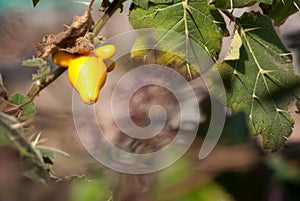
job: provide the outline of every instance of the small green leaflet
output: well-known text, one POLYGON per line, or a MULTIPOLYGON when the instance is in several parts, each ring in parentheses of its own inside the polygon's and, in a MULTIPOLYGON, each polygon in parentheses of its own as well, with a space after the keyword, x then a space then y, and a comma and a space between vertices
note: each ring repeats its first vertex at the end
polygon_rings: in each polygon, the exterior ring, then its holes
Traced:
POLYGON ((28 104, 28 101, 22 94, 18 93, 11 95, 11 103, 17 105, 21 105, 27 103, 27 104, 22 107, 22 111, 19 118, 20 121, 24 121, 33 119, 36 113, 35 108, 35 106, 33 102, 29 102, 28 104))
POLYGON ((228 60, 238 60, 240 57, 240 48, 242 45, 242 40, 238 32, 238 30, 235 30, 233 37, 231 42, 229 51, 227 55, 224 59, 225 61, 228 60))
POLYGON ((22 65, 24 66, 33 67, 39 67, 44 65, 48 63, 47 62, 40 58, 33 58, 31 59, 30 59, 22 61, 22 65))
POLYGON ((294 122, 288 110, 289 101, 291 97, 296 97, 299 101, 300 93, 299 87, 300 83, 299 77, 294 74, 291 55, 283 45, 273 27, 271 20, 267 17, 259 13, 245 13, 241 18, 236 21, 239 33, 242 39, 242 45, 240 49, 240 59, 235 61, 224 61, 218 64, 218 69, 226 87, 227 104, 232 110, 233 114, 240 112, 244 112, 247 117, 247 124, 252 135, 261 135, 264 147, 268 149, 276 150, 282 147, 291 133, 294 122))
POLYGON ((23 67, 24 66, 33 67, 39 67, 39 70, 38 68, 37 73, 32 75, 32 80, 35 81, 42 78, 47 75, 50 71, 51 70, 50 66, 47 62, 40 58, 32 58, 34 59, 29 59, 22 62, 23 67))
POLYGON ((266 14, 271 18, 274 20, 274 24, 275 26, 279 26, 283 24, 289 16, 299 11, 300 4, 300 0, 274 0, 274 2, 272 5, 264 4, 264 2, 261 2, 260 6, 264 12, 264 14, 266 14))
POLYGON ((50 71, 51 69, 50 70, 50 65, 48 64, 44 66, 39 69, 38 69, 36 74, 32 74, 32 80, 35 81, 42 78, 47 75, 50 71))
POLYGON ((212 0, 210 3, 215 5, 218 8, 224 9, 239 8, 247 7, 253 5, 258 2, 264 3, 267 4, 272 4, 273 0, 212 0))

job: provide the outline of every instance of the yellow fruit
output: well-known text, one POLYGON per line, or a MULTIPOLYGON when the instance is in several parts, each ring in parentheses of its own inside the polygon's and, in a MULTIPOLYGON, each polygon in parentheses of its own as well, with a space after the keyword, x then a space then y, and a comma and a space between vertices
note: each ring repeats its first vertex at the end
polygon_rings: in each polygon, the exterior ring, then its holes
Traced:
POLYGON ((69 65, 69 62, 75 58, 76 58, 76 55, 69 53, 65 51, 58 51, 58 52, 52 55, 52 61, 57 65, 61 67, 66 67, 66 69, 69 65))
POLYGON ((107 45, 99 48, 92 52, 88 55, 76 55, 63 51, 59 51, 52 56, 53 62, 59 66, 64 67, 68 67, 68 75, 71 85, 77 90, 80 95, 83 102, 87 104, 92 104, 96 102, 99 95, 99 91, 105 83, 108 71, 109 72, 115 67, 113 62, 107 69, 103 60, 109 59, 115 54, 116 50, 113 45, 107 45))
POLYGON ((103 60, 109 59, 110 58, 115 54, 116 50, 115 46, 113 45, 104 45, 106 46, 102 46, 98 48, 95 51, 94 49, 94 53, 95 55, 103 60))
POLYGON ((99 95, 99 91, 104 84, 106 80, 107 71, 104 62, 100 59, 94 56, 81 56, 74 59, 69 63, 68 74, 69 79, 73 87, 77 90, 81 97, 83 102, 87 104, 94 104, 97 100, 99 95))

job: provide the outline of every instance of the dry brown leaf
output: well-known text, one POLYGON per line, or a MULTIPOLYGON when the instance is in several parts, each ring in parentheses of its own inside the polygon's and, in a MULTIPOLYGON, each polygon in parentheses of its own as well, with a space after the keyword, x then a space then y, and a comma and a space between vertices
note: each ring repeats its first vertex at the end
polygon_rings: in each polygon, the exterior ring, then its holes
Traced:
POLYGON ((0 111, 10 115, 18 116, 17 115, 20 111, 20 110, 19 106, 16 105, 11 103, 7 100, 2 97, 0 97, 0 111))
POLYGON ((91 14, 91 9, 93 1, 91 0, 90 5, 82 16, 75 16, 73 22, 66 30, 55 35, 56 34, 45 35, 41 41, 35 45, 35 47, 38 57, 43 59, 47 59, 50 54, 54 53, 60 49, 65 49, 71 53, 76 53, 84 51, 93 51, 94 47, 93 43, 84 37, 91 29, 93 25, 93 20, 91 14))

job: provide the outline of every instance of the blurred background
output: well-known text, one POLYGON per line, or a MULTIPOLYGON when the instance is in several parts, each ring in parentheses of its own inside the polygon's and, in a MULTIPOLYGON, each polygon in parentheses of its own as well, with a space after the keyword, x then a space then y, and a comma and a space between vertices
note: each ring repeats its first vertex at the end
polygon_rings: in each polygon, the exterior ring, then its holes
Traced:
MULTIPOLYGON (((24 181, 19 179, 23 167, 19 167, 18 154, 4 147, 0 147, 0 200, 6 201, 15 200, 79 200, 85 201, 100 200, 126 200, 130 201, 157 200, 167 201, 204 200, 244 201, 263 200, 273 201, 300 200, 300 157, 299 117, 293 112, 296 122, 293 133, 287 142, 287 147, 277 153, 267 153, 261 149, 256 139, 248 140, 247 131, 237 129, 233 130, 229 119, 222 138, 217 147, 205 160, 198 160, 197 155, 202 142, 202 138, 197 139, 187 154, 172 166, 160 172, 147 175, 130 175, 117 173, 103 167, 89 155, 80 142, 74 126, 71 107, 72 103, 72 88, 68 81, 66 73, 40 93, 35 100, 37 115, 34 122, 36 131, 40 132, 45 145, 50 146, 68 153, 72 157, 67 157, 59 155, 55 155, 53 170, 60 179, 45 187, 33 182, 24 181)), ((0 0, 0 70, 5 86, 10 94, 17 92, 26 93, 32 83, 31 76, 38 69, 21 66, 22 60, 31 58, 35 54, 33 45, 42 39, 43 34, 57 33, 64 30, 64 24, 70 24, 75 15, 82 15, 86 7, 75 3, 71 0, 41 0, 36 8, 32 7, 31 1, 17 0, 12 1, 0 0)), ((117 63, 117 72, 110 74, 97 106, 99 111, 107 111, 99 115, 99 121, 104 128, 114 134, 118 133, 113 124, 109 109, 111 90, 121 75, 131 68, 129 58, 125 58, 117 63)), ((293 52, 295 60, 295 72, 299 73, 300 49, 300 16, 299 12, 288 19, 286 23, 277 30, 287 47, 293 52)), ((109 38, 132 29, 128 21, 129 3, 127 2, 122 13, 117 11, 109 21, 99 35, 109 38)), ((96 9, 101 6, 99 1, 95 2, 93 14, 95 20, 100 16, 96 9)), ((229 38, 224 39, 223 47, 226 51, 229 38)), ((244 119, 242 114, 232 118, 244 119)))

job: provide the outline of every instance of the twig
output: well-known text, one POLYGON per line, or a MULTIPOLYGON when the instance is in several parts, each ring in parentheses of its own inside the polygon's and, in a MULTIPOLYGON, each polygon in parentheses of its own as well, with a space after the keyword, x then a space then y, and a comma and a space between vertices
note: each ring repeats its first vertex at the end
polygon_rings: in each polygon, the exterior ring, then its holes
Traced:
POLYGON ((93 31, 93 35, 96 36, 98 35, 101 29, 102 29, 109 19, 114 13, 117 9, 122 7, 122 3, 126 0, 114 0, 109 6, 105 12, 102 16, 98 21, 94 27, 93 31))
POLYGON ((234 15, 227 10, 221 10, 231 21, 235 22, 236 19, 234 15))
POLYGON ((26 95, 26 96, 29 100, 29 102, 33 100, 39 93, 41 91, 50 84, 56 79, 64 72, 68 69, 66 68, 59 67, 51 73, 46 76, 45 77, 34 82, 33 84, 28 91, 26 95))

